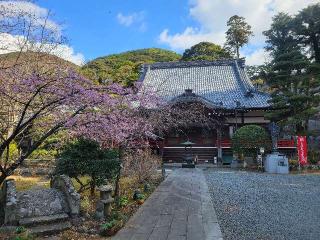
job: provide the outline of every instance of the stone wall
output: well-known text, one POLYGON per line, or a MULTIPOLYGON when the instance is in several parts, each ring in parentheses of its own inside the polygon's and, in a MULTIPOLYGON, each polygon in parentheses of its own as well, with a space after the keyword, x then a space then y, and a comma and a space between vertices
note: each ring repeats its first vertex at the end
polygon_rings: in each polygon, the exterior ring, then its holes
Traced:
POLYGON ((54 169, 55 161, 55 160, 35 159, 26 159, 23 163, 15 172, 15 174, 20 175, 25 177, 38 176, 48 176, 52 174, 54 169))
POLYGON ((16 189, 14 180, 6 180, 3 184, 1 194, 1 210, 4 215, 4 224, 9 225, 17 225, 22 219, 57 215, 61 214, 76 215, 80 213, 80 195, 75 190, 70 178, 64 175, 56 176, 51 180, 51 188, 47 189, 40 189, 17 192, 16 189))
POLYGON ((2 186, 1 192, 2 196, 1 197, 2 201, 1 206, 4 208, 0 210, 2 211, 4 215, 3 218, 4 224, 10 224, 14 225, 17 224, 18 220, 17 207, 17 195, 16 190, 15 181, 10 179, 5 181, 2 186))
POLYGON ((53 177, 50 183, 51 188, 53 188, 57 189, 63 193, 68 204, 71 216, 72 215, 78 215, 80 211, 80 194, 76 192, 71 180, 68 176, 64 175, 59 175, 53 177))

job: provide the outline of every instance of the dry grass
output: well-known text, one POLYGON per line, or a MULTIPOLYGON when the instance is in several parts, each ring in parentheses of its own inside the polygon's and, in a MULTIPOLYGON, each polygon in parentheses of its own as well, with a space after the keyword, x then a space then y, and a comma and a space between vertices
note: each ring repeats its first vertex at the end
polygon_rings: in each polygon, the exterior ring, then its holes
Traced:
POLYGON ((15 176, 11 176, 7 178, 10 179, 14 179, 16 183, 16 187, 17 191, 25 191, 30 189, 34 187, 40 187, 49 188, 50 184, 49 185, 49 180, 43 180, 42 178, 38 177, 29 177, 15 176))

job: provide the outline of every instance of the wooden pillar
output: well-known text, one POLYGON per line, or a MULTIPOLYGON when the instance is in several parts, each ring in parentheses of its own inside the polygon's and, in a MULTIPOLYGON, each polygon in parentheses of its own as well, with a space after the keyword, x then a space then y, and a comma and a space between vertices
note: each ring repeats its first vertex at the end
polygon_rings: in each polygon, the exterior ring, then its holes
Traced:
POLYGON ((161 170, 162 178, 164 181, 166 173, 165 170, 164 161, 163 157, 164 153, 165 141, 162 141, 161 148, 160 146, 161 161, 161 170))
POLYGON ((217 130, 217 141, 218 157, 218 162, 222 163, 222 143, 221 145, 222 141, 222 132, 221 125, 217 130))
POLYGON ((229 125, 229 134, 230 140, 233 136, 234 132, 234 126, 233 125, 229 125))

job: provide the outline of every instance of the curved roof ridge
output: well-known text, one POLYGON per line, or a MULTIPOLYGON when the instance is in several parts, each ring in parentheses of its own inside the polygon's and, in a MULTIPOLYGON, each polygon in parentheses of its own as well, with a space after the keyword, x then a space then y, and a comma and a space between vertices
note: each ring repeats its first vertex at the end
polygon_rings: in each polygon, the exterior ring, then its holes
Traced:
POLYGON ((195 67, 216 66, 220 66, 233 65, 235 61, 242 67, 244 67, 245 61, 245 59, 219 59, 221 60, 209 61, 205 60, 191 61, 186 61, 166 62, 159 62, 148 64, 143 64, 142 67, 143 72, 147 69, 153 69, 174 68, 182 68, 195 67))
POLYGON ((212 106, 228 109, 234 109, 236 106, 234 100, 238 100, 243 108, 267 108, 271 106, 268 102, 270 95, 266 93, 261 93, 253 86, 245 73, 244 59, 224 59, 226 60, 209 61, 175 62, 147 64, 143 67, 140 77, 140 81, 146 86, 148 86, 155 90, 159 96, 164 98, 167 101, 180 99, 191 100, 198 100, 212 106), (197 96, 186 98, 178 96, 184 93, 187 88, 193 91, 197 96))
POLYGON ((176 103, 180 101, 185 102, 186 102, 186 100, 190 102, 200 102, 206 105, 211 108, 213 107, 219 109, 223 108, 223 103, 222 101, 218 102, 214 102, 205 97, 204 97, 192 92, 192 89, 186 89, 185 92, 173 98, 168 102, 172 103, 176 103))

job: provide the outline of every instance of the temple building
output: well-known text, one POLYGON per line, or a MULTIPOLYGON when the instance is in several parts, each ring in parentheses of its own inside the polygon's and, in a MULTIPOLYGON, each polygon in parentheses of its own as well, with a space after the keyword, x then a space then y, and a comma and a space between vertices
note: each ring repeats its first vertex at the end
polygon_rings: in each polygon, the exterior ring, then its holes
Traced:
MULTIPOLYGON (((247 124, 256 124, 267 128, 268 120, 264 118, 265 111, 272 109, 269 102, 270 96, 266 93, 260 92, 254 87, 247 75, 245 69, 245 61, 242 59, 233 60, 204 61, 186 62, 174 62, 147 64, 143 65, 140 81, 166 101, 172 104, 181 102, 188 103, 197 102, 203 104, 207 109, 208 115, 212 114, 217 120, 221 119, 220 124, 214 129, 205 129, 201 127, 192 126, 183 134, 173 131, 166 134, 161 145, 161 151, 165 162, 181 162, 182 158, 184 147, 181 143, 187 141, 193 142, 193 152, 197 157, 199 162, 211 162, 216 157, 226 164, 230 163, 232 159, 231 138, 236 129, 247 124)), ((294 140, 280 140, 278 144, 278 148, 289 149, 294 149, 294 140)))

